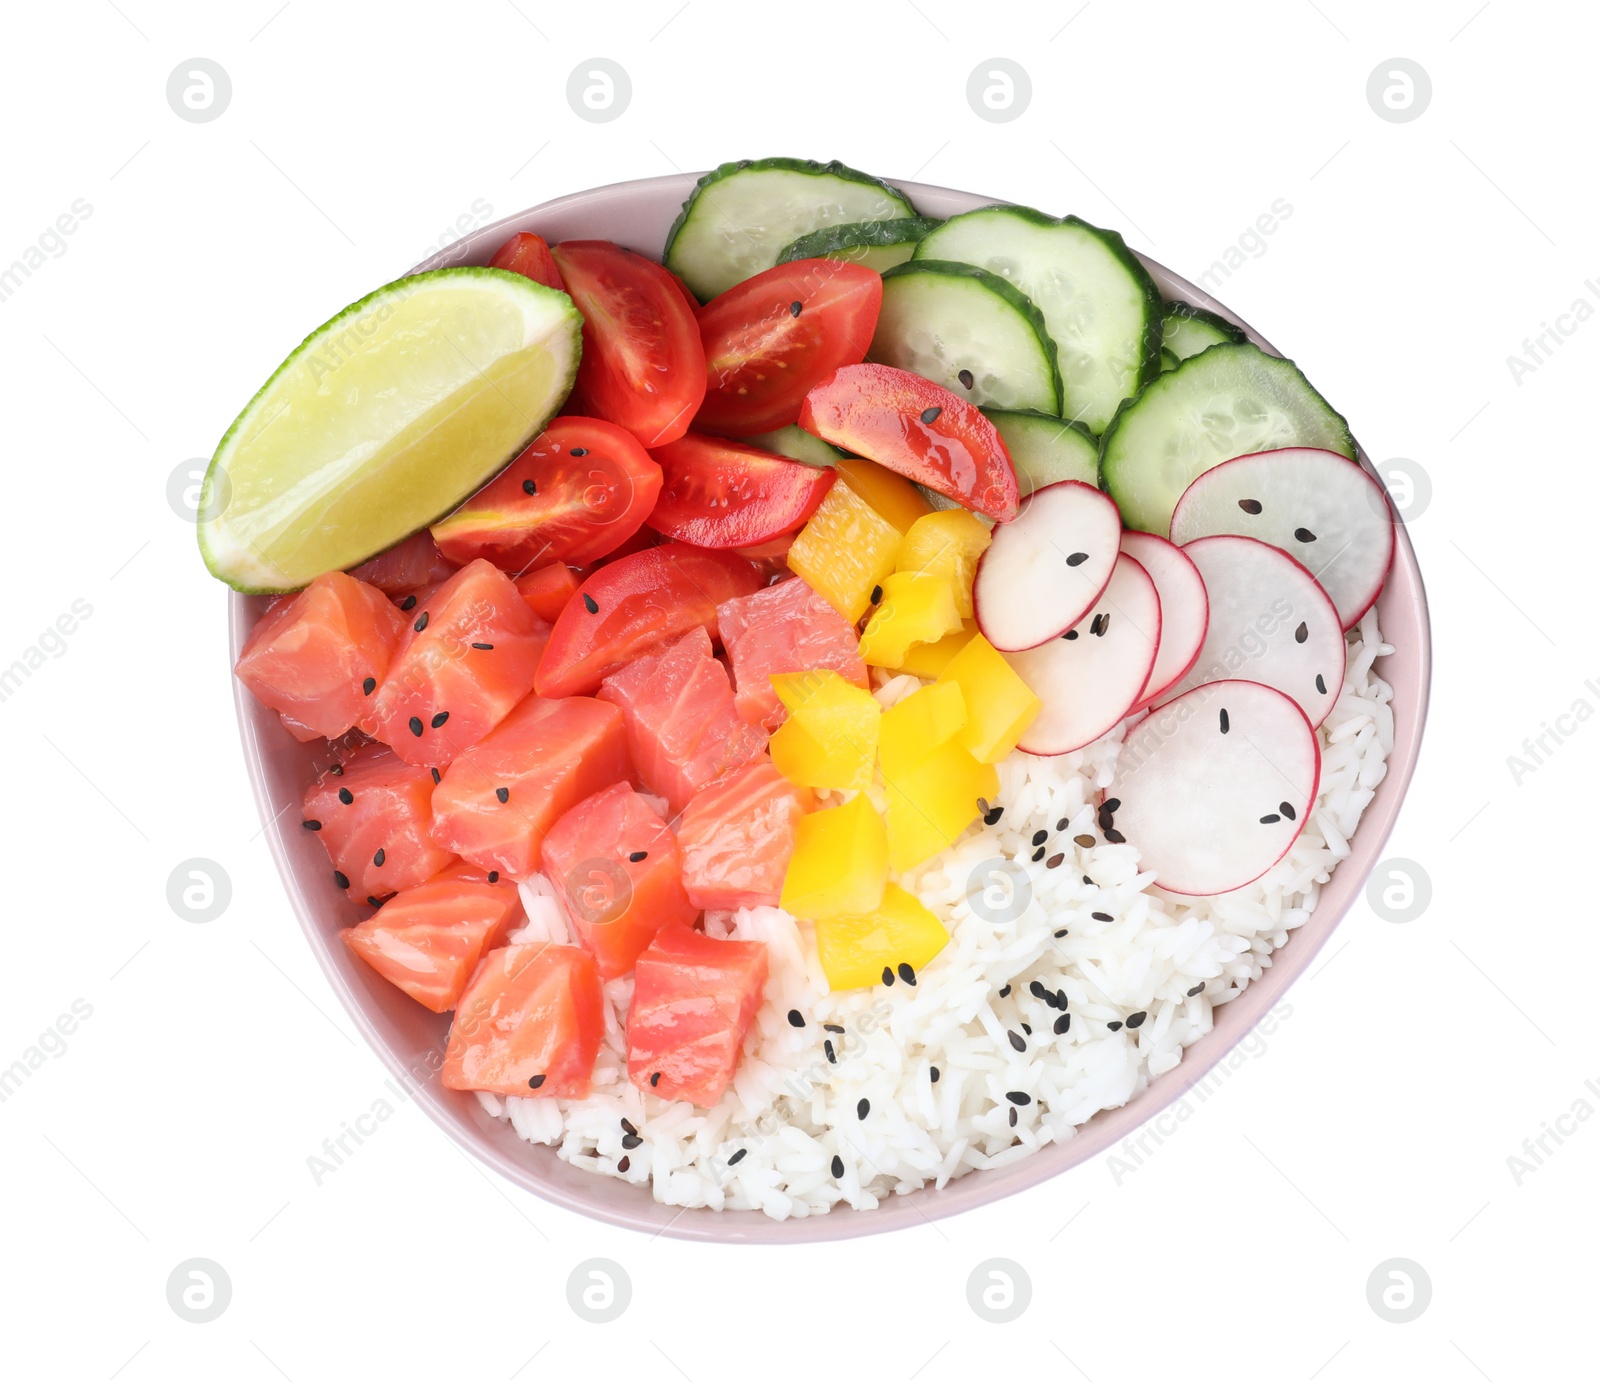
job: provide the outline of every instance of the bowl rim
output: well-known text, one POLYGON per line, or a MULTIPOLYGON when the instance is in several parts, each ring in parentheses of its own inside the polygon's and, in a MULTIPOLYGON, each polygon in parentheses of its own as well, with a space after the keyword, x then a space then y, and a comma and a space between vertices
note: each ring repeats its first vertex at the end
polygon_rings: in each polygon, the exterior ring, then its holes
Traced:
MULTIPOLYGON (((1378 603, 1404 589, 1411 620, 1402 653, 1414 671, 1403 687, 1394 680, 1395 738, 1386 773, 1310 918, 1273 952, 1269 968, 1234 999, 1215 1008, 1213 1029, 1186 1049, 1178 1066, 1154 1079, 1121 1106, 1098 1112, 1068 1136, 1004 1167, 975 1170, 937 1190, 927 1185, 903 1196, 889 1192, 870 1213, 841 1204, 827 1213, 775 1220, 760 1211, 668 1207, 645 1188, 560 1163, 551 1147, 527 1143, 485 1113, 472 1093, 444 1090, 435 1071, 419 1072, 381 1031, 353 976, 357 961, 333 937, 303 887, 290 851, 289 804, 274 804, 269 782, 270 732, 282 728, 230 672, 265 598, 229 592, 230 677, 247 771, 270 852, 303 933, 325 977, 358 1032, 424 1111, 464 1152, 550 1204, 609 1224, 659 1237, 723 1243, 786 1243, 833 1241, 917 1226, 1003 1200, 1093 1159, 1173 1105, 1215 1070, 1306 971, 1366 884, 1401 811, 1420 756, 1431 690, 1432 636, 1425 585, 1403 517, 1393 512, 1396 551, 1378 603)), ((477 228, 420 263, 408 274, 486 259, 509 234, 593 202, 689 191, 700 173, 613 182, 554 198, 477 228)), ((1261 334, 1209 293, 1136 250, 1168 300, 1175 297, 1223 317, 1269 354, 1282 354, 1261 334)), ((920 210, 939 202, 963 210, 1006 202, 940 186, 890 178, 920 210)), ((1358 442, 1356 460, 1382 484, 1383 480, 1358 442)))

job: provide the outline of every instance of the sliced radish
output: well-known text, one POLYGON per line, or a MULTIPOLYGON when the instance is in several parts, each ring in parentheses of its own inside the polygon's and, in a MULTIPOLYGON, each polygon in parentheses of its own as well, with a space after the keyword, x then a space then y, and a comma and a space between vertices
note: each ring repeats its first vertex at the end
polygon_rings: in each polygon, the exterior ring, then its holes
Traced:
POLYGON ((1044 705, 1022 737, 1018 748, 1036 755, 1056 755, 1084 747, 1117 725, 1139 700, 1157 656, 1163 617, 1156 586, 1141 564, 1127 555, 1118 555, 1109 582, 1089 613, 1064 634, 1039 646, 1005 655, 1008 662, 1044 705))
POLYGON ((1011 652, 1035 647, 1059 636, 1082 619, 1105 589, 1117 559, 1122 520, 1114 502, 1099 490, 1082 482, 1066 480, 1037 490, 1025 501, 1017 519, 995 526, 992 541, 980 560, 974 580, 973 598, 978 628, 995 648, 1011 652))
POLYGON ((1209 535, 1232 534, 1257 538, 1283 550, 1304 564, 1324 587, 1337 608, 1343 629, 1352 628, 1375 600, 1389 572, 1395 545, 1394 522, 1385 492, 1377 481, 1358 463, 1334 452, 1310 448, 1290 448, 1236 457, 1196 477, 1179 500, 1171 522, 1172 541, 1181 545, 1209 535))
POLYGON ((1141 704, 1150 702, 1164 693, 1191 669, 1203 645, 1209 620, 1209 604, 1203 580, 1191 560, 1171 542, 1152 534, 1131 530, 1123 532, 1120 551, 1139 562, 1155 584, 1161 607, 1160 639, 1153 669, 1140 697, 1141 704))
POLYGON ((1273 687, 1296 699, 1314 726, 1320 725, 1333 707, 1342 685, 1345 663, 1345 644, 1339 615, 1325 591, 1298 561, 1274 546, 1243 536, 1220 535, 1194 540, 1182 549, 1200 572, 1208 593, 1209 619, 1205 641, 1191 670, 1154 704, 1165 704, 1195 687, 1224 679, 1243 678, 1273 687))
POLYGON ((1253 681, 1223 680, 1201 686, 1152 713, 1131 732, 1120 753, 1115 776, 1101 805, 1100 818, 1140 851, 1140 869, 1153 871, 1160 887, 1179 893, 1205 896, 1228 892, 1253 882, 1283 857, 1301 831, 1315 801, 1320 775, 1320 746, 1314 730, 1294 699, 1253 681))

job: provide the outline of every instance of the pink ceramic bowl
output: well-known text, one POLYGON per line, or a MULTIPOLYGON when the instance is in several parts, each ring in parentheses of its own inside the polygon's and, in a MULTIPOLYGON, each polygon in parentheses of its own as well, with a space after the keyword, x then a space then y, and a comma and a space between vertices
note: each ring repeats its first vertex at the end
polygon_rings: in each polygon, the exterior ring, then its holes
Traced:
MULTIPOLYGON (((585 1172, 559 1160, 552 1149, 526 1143, 504 1122, 489 1118, 472 1095, 444 1089, 433 1075, 449 1028, 447 1017, 428 1012, 352 956, 337 934, 369 911, 335 887, 325 852, 314 835, 300 829, 298 805, 322 758, 300 743, 236 681, 235 695, 246 760, 275 860, 309 943, 350 1017, 392 1072, 410 1083, 418 1103, 459 1145, 521 1187, 570 1210, 644 1232, 705 1241, 779 1243, 838 1239, 912 1226, 1011 1196, 1104 1152, 1175 1100, 1239 1042, 1309 965, 1362 889, 1395 822, 1416 763, 1428 699, 1431 657, 1429 618, 1423 584, 1411 544, 1400 524, 1393 570, 1377 604, 1383 633, 1396 650, 1379 668, 1394 688, 1395 746, 1386 775, 1354 838, 1351 856, 1337 869, 1310 921, 1293 932, 1263 977, 1218 1011, 1214 1030, 1189 1048, 1181 1064, 1126 1105, 1097 1115, 1070 1138, 1007 1168, 972 1173, 941 1189, 889 1197, 872 1213, 839 1208, 826 1215, 778 1222, 757 1211, 682 1210, 657 1204, 643 1188, 585 1172)), ((480 229, 418 266, 418 270, 486 262, 511 233, 531 229, 552 242, 574 238, 608 238, 655 258, 694 180, 686 175, 623 183, 566 196, 480 229)), ((905 182, 900 186, 924 216, 945 217, 992 203, 992 198, 905 182)), ((1225 307, 1167 269, 1141 256, 1163 293, 1238 320, 1225 307)), ((234 594, 230 599, 231 645, 235 660, 266 600, 234 594)), ((1259 334, 1239 323, 1259 347, 1274 350, 1259 334)))

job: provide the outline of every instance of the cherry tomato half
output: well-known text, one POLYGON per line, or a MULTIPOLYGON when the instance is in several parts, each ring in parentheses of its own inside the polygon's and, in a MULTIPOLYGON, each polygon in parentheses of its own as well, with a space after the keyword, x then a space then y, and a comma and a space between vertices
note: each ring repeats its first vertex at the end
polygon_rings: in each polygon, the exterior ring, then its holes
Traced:
POLYGON ((549 245, 541 236, 528 232, 520 232, 515 234, 500 247, 491 261, 491 267, 515 272, 558 291, 566 291, 564 282, 552 256, 549 245))
POLYGON ((571 297, 583 315, 583 350, 575 387, 596 415, 630 430, 645 448, 661 445, 683 435, 703 400, 706 381, 704 353, 694 315, 668 270, 638 254, 606 241, 563 241, 552 253, 571 297))
POLYGON ((662 480, 660 469, 629 431, 600 419, 560 416, 493 480, 432 529, 434 540, 448 559, 464 564, 480 556, 513 574, 555 563, 588 563, 616 549, 636 533, 656 503, 662 480))
POLYGON ((732 440, 693 432, 650 453, 662 468, 663 480, 660 494, 647 522, 650 527, 680 541, 715 549, 753 547, 799 529, 816 509, 836 476, 831 469, 814 467, 732 440))
POLYGON ((795 422, 806 392, 836 368, 864 360, 876 326, 883 295, 881 275, 863 265, 827 259, 805 259, 777 265, 728 289, 700 310, 699 325, 707 363, 707 393, 694 423, 698 429, 738 436, 771 430, 795 422))
POLYGON ((960 502, 964 506, 1003 522, 1015 518, 1021 502, 1014 466, 995 426, 972 404, 912 372, 871 363, 843 366, 807 393, 799 418, 800 426, 818 437, 960 502))

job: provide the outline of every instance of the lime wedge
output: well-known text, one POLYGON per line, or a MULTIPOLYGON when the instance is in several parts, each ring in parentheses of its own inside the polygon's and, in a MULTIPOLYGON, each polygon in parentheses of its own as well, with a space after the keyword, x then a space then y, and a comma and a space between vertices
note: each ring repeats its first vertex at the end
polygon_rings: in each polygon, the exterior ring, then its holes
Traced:
POLYGON ((518 274, 487 268, 451 268, 415 275, 380 288, 317 329, 293 351, 232 424, 211 461, 200 496, 199 544, 211 573, 240 591, 268 593, 299 589, 324 572, 354 566, 447 513, 486 482, 543 429, 571 389, 581 350, 581 316, 569 297, 518 274))

